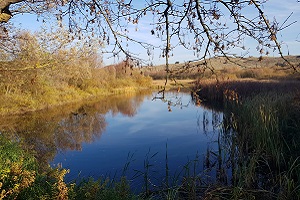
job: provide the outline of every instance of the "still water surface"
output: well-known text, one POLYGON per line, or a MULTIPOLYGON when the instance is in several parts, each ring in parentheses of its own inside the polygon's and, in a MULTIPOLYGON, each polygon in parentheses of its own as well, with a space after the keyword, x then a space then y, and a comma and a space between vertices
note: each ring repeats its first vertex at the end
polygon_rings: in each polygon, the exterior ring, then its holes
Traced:
POLYGON ((96 178, 102 175, 114 175, 114 173, 121 174, 122 171, 129 158, 129 169, 126 173, 128 178, 133 178, 137 171, 144 171, 144 162, 148 156, 155 177, 163 176, 165 172, 166 158, 166 151, 168 155, 168 166, 171 172, 180 171, 189 160, 195 159, 196 155, 199 155, 199 159, 203 161, 208 149, 211 150, 216 147, 217 132, 221 114, 204 108, 200 106, 195 106, 190 94, 184 93, 167 93, 164 101, 160 99, 153 99, 155 94, 131 97, 124 102, 124 99, 120 98, 117 104, 118 109, 110 108, 107 113, 103 114, 100 112, 96 114, 103 117, 102 121, 105 125, 94 141, 88 142, 82 142, 80 150, 69 150, 59 151, 51 163, 53 166, 59 163, 65 168, 70 169, 70 174, 66 175, 68 180, 75 179, 79 176, 83 177, 92 176, 96 178))
MULTIPOLYGON (((120 96, 110 97, 95 103, 88 103, 84 105, 66 106, 52 110, 29 114, 13 119, 8 119, 0 125, 0 129, 5 133, 12 131, 30 147, 36 151, 41 164, 55 166, 60 165, 65 168, 70 169, 70 173, 66 175, 66 180, 69 181, 91 176, 95 178, 108 175, 118 177, 122 175, 125 164, 129 162, 129 167, 125 174, 129 180, 138 180, 137 176, 146 170, 145 163, 150 162, 148 167, 150 175, 160 180, 165 174, 167 161, 170 174, 179 173, 189 161, 197 159, 199 174, 204 168, 204 164, 207 160, 207 152, 217 151, 218 146, 217 142, 222 113, 196 105, 189 93, 166 93, 165 100, 154 99, 155 93, 147 93, 134 96, 120 96)), ((215 176, 213 171, 211 176, 215 176)))

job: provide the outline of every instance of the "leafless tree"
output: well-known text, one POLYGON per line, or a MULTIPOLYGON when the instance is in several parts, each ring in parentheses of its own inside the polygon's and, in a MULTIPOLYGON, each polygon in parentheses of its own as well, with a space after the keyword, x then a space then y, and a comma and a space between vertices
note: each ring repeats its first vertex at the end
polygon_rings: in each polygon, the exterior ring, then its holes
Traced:
POLYGON ((208 67, 206 59, 215 56, 224 56, 229 60, 231 60, 230 50, 237 48, 244 50, 247 48, 243 43, 244 39, 250 38, 257 42, 257 50, 262 56, 267 54, 271 51, 278 51, 279 55, 284 59, 293 70, 298 71, 298 67, 289 62, 285 57, 282 51, 281 44, 277 37, 280 31, 292 25, 295 22, 289 22, 289 17, 284 21, 280 23, 274 18, 271 20, 265 12, 263 7, 267 0, 182 0, 178 1, 172 0, 149 0, 145 1, 123 0, 48 0, 44 1, 2 0, 0 4, 1 13, 0 22, 7 22, 13 13, 32 12, 40 14, 45 12, 52 13, 60 23, 66 22, 69 27, 69 32, 73 34, 78 39, 87 41, 92 37, 97 37, 100 43, 104 45, 111 45, 114 47, 109 51, 115 56, 121 52, 125 54, 127 58, 134 58, 139 56, 125 48, 127 43, 137 43, 146 49, 149 55, 158 47, 161 51, 161 56, 165 58, 166 66, 166 71, 169 72, 169 58, 173 53, 173 49, 180 45, 193 52, 198 56, 199 60, 203 60, 203 66, 208 67), (138 26, 142 20, 150 20, 149 26, 153 28, 149 32, 149 38, 151 35, 161 40, 162 45, 158 46, 142 41, 135 39, 132 33, 132 26, 138 26))

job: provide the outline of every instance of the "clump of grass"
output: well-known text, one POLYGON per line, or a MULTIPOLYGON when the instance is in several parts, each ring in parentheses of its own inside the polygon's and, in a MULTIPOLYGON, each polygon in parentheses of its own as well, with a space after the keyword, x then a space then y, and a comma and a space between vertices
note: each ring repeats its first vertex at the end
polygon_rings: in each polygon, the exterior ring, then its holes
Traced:
POLYGON ((221 143, 222 149, 229 149, 228 156, 228 160, 230 160, 232 171, 232 185, 213 188, 206 193, 215 196, 221 195, 231 199, 245 198, 245 195, 255 198, 262 196, 269 199, 275 198, 282 199, 295 199, 300 198, 300 183, 299 140, 300 109, 299 102, 299 83, 296 81, 226 81, 228 82, 201 83, 199 94, 209 102, 222 103, 224 108, 224 125, 223 142, 221 143), (241 190, 236 193, 237 189, 241 190))
POLYGON ((70 199, 99 199, 108 200, 112 199, 121 200, 130 200, 137 199, 137 196, 134 195, 130 189, 130 187, 126 177, 121 177, 120 181, 118 182, 113 182, 115 181, 108 179, 110 178, 100 178, 97 180, 90 178, 86 180, 82 180, 79 184, 74 186, 72 191, 70 194, 70 199))
POLYGON ((206 80, 198 80, 195 84, 194 91, 198 91, 197 93, 200 98, 205 101, 224 102, 225 99, 234 100, 238 100, 242 101, 244 97, 245 98, 251 97, 265 93, 275 92, 279 94, 288 92, 289 93, 296 92, 300 90, 300 85, 298 81, 292 80, 281 80, 283 81, 273 80, 262 81, 250 79, 242 80, 237 80, 219 81, 215 79, 208 79, 206 80))

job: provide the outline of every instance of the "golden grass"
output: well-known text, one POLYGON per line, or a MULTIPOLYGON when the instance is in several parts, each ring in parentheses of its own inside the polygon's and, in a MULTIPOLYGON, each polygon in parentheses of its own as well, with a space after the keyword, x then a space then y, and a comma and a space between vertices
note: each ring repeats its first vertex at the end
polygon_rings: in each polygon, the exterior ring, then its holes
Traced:
POLYGON ((0 94, 0 115, 15 114, 19 114, 61 105, 70 103, 79 102, 95 98, 100 98, 114 94, 119 94, 134 93, 138 91, 146 89, 150 89, 151 83, 151 79, 147 78, 140 77, 139 79, 134 79, 130 78, 117 79, 108 81, 106 84, 90 85, 86 85, 84 89, 74 86, 70 86, 67 84, 62 83, 59 85, 55 86, 44 83, 39 85, 37 92, 17 92, 5 94, 5 93, 0 94))
POLYGON ((223 81, 218 81, 214 79, 207 79, 205 80, 198 80, 195 85, 194 90, 197 90, 200 97, 208 101, 222 101, 227 98, 229 94, 233 95, 237 95, 240 100, 249 97, 257 95, 257 94, 275 92, 281 94, 292 93, 299 94, 300 88, 300 81, 294 80, 265 80, 247 79, 243 79, 223 81))
MULTIPOLYGON (((172 64, 169 67, 172 72, 171 76, 177 79, 189 79, 187 78, 195 79, 199 78, 203 79, 207 79, 214 78, 220 80, 233 80, 246 78, 265 79, 284 79, 287 77, 295 79, 299 79, 300 75, 294 73, 295 71, 288 66, 281 58, 277 57, 264 57, 262 61, 258 61, 259 59, 255 57, 243 58, 231 58, 232 62, 223 57, 215 57, 207 60, 207 66, 203 65, 204 61, 197 61, 188 63, 172 64)), ((149 67, 145 67, 143 70, 145 74, 150 76, 154 79, 164 79, 166 76, 165 65, 158 65, 160 66, 149 67)), ((296 66, 300 63, 300 56, 287 56, 286 58, 292 63, 296 66)))

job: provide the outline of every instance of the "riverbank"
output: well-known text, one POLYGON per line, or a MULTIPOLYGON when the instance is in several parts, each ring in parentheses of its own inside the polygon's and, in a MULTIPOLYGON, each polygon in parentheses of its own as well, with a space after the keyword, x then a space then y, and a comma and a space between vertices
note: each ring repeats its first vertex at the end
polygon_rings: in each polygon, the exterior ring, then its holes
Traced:
POLYGON ((198 91, 197 96, 203 104, 213 109, 217 104, 223 111, 223 121, 222 126, 224 130, 219 139, 220 146, 220 150, 218 155, 221 159, 220 168, 221 177, 228 177, 228 174, 224 173, 228 167, 230 167, 232 176, 230 182, 221 181, 220 185, 214 186, 206 193, 212 196, 217 196, 221 195, 226 199, 254 199, 258 198, 271 199, 299 199, 300 189, 300 167, 299 156, 300 148, 299 144, 300 140, 299 135, 300 131, 299 127, 300 121, 300 82, 296 80, 261 80, 248 79, 244 80, 224 81, 218 82, 214 80, 199 81, 195 87, 198 91))
POLYGON ((70 104, 78 102, 101 99, 107 97, 111 95, 133 93, 143 90, 147 90, 152 89, 151 78, 149 77, 139 76, 141 77, 135 78, 127 77, 115 79, 96 85, 87 83, 84 87, 79 87, 71 85, 65 82, 61 82, 61 84, 51 85, 46 82, 36 83, 32 86, 30 85, 25 92, 20 90, 14 92, 4 93, 0 94, 0 115, 4 116, 7 115, 13 115, 22 114, 55 107, 67 104, 70 104), (35 88, 29 88, 31 87, 37 87, 35 88))
POLYGON ((12 55, 7 54, 7 52, 1 52, 0 69, 0 115, 5 115, 20 114, 71 103, 78 102, 110 95, 136 91, 151 86, 151 78, 142 73, 133 60, 129 59, 113 65, 104 67, 101 58, 96 49, 99 49, 97 44, 89 45, 85 43, 80 45, 81 41, 77 43, 69 43, 69 39, 63 34, 59 32, 59 37, 52 35, 40 37, 46 33, 32 34, 28 32, 21 32, 19 37, 16 38, 16 46, 22 47, 12 55), (59 49, 51 49, 55 46, 59 49))
MULTIPOLYGON (((183 171, 183 178, 172 176, 168 170, 171 159, 166 153, 165 177, 160 185, 153 186, 151 181, 153 177, 148 173, 151 167, 146 165, 142 175, 145 176, 145 182, 141 183, 142 193, 136 193, 130 188, 131 180, 125 177, 118 179, 111 177, 102 177, 96 180, 91 178, 67 183, 64 178, 69 169, 57 168, 48 168, 44 166, 43 170, 36 163, 34 152, 22 148, 22 142, 13 142, 4 138, 0 138, 0 161, 1 171, 0 182, 4 184, 0 186, 1 197, 18 198, 51 199, 55 198, 66 199, 195 199, 213 199, 221 196, 225 199, 298 199, 300 193, 299 189, 300 171, 299 155, 300 150, 299 125, 300 114, 299 82, 294 80, 281 81, 277 80, 259 81, 252 79, 217 82, 215 79, 198 82, 193 91, 197 91, 197 98, 194 98, 193 103, 197 104, 199 99, 204 106, 208 105, 210 109, 222 111, 223 121, 220 125, 215 124, 218 129, 218 151, 207 150, 205 157, 205 172, 210 171, 215 167, 217 170, 213 181, 207 182, 202 173, 195 173, 194 167, 204 164, 199 162, 199 155, 195 155, 195 159, 185 164, 183 171), (217 107, 222 103, 222 108, 217 107)), ((84 119, 83 116, 92 116, 81 109, 70 115, 77 119, 84 119)), ((36 138, 33 133, 41 135, 37 128, 32 128, 32 133, 29 131, 23 134, 32 134, 32 139, 36 138)), ((37 127, 41 126, 40 120, 37 116, 36 123, 37 127)), ((114 92, 122 95, 125 91, 121 89, 114 92)), ((124 110, 128 111, 128 104, 122 104, 124 110)), ((44 135, 51 135, 51 125, 47 123, 50 131, 44 135)), ((148 155, 145 155, 145 162, 148 162, 148 155)), ((204 120, 198 123, 211 123, 204 120)), ((173 85, 175 90, 178 85, 173 85)), ((48 121, 53 121, 50 116, 48 121)), ((53 123, 58 125, 59 121, 53 123)))
POLYGON ((205 102, 212 102, 214 101, 223 102, 227 100, 232 101, 241 101, 248 98, 258 95, 264 94, 275 93, 285 95, 290 94, 294 94, 295 96, 299 95, 300 87, 300 81, 293 79, 284 79, 280 80, 274 79, 259 80, 246 78, 248 79, 237 79, 233 80, 219 81, 215 79, 205 79, 196 81, 193 90, 197 92, 198 96, 205 102))

